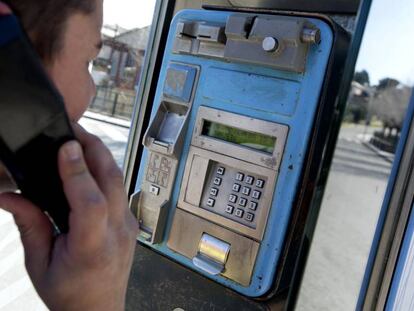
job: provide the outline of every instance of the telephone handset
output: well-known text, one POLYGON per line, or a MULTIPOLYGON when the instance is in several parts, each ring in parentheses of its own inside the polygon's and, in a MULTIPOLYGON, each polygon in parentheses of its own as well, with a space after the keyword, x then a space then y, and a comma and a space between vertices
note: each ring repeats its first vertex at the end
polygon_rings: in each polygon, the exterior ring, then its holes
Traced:
POLYGON ((45 72, 38 56, 34 50, 15 16, 11 15, 0 16, 0 160, 7 168, 23 195, 44 210, 53 221, 56 228, 60 233, 66 233, 68 229, 69 207, 63 189, 57 166, 57 154, 61 145, 75 137, 65 110, 63 99, 45 72))

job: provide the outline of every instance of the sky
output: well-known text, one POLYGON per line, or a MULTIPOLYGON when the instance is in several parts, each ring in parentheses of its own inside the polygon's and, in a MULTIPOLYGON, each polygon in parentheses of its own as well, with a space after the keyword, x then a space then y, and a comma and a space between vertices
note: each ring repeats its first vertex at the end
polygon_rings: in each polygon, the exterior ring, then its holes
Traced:
POLYGON ((104 24, 117 25, 127 29, 140 28, 147 26, 151 24, 156 0, 104 0, 104 24))
POLYGON ((380 79, 387 77, 396 79, 403 83, 411 86, 414 85, 414 0, 373 0, 372 6, 361 48, 357 64, 357 70, 367 70, 370 76, 371 84, 376 85, 380 79))

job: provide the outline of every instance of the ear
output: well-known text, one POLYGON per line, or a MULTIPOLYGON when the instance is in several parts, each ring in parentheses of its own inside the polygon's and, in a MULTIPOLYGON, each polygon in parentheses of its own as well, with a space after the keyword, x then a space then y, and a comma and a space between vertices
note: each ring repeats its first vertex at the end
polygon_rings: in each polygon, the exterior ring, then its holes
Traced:
POLYGON ((8 15, 12 14, 12 11, 8 5, 0 1, 0 15, 8 15))

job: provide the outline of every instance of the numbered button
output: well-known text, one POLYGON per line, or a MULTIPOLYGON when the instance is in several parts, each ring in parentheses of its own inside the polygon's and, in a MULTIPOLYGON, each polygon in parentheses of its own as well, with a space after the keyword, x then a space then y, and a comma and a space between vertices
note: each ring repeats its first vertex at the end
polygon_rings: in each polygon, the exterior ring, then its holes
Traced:
POLYGON ((225 168, 223 167, 219 167, 217 170, 217 174, 220 175, 224 175, 225 173, 225 168))
POLYGON ((258 199, 256 200, 260 199, 261 195, 261 192, 259 191, 253 191, 252 197, 255 199, 258 199))
POLYGON ((250 213, 246 213, 246 215, 245 219, 249 222, 253 222, 254 218, 254 214, 250 213))
POLYGON ((243 207, 245 207, 247 204, 247 200, 245 198, 241 198, 240 197, 239 202, 238 204, 243 207))
POLYGON ((233 206, 229 205, 227 205, 225 212, 229 214, 233 214, 234 208, 233 206))
POLYGON ((238 192, 240 191, 241 185, 239 184, 234 184, 232 188, 233 191, 238 192))
POLYGON ((261 179, 258 179, 256 182, 256 187, 259 188, 263 188, 264 186, 265 181, 261 179))
POLYGON ((149 189, 149 192, 155 196, 158 196, 160 192, 160 188, 153 185, 151 185, 149 189))
POLYGON ((236 209, 235 215, 240 218, 242 218, 244 214, 244 210, 240 209, 236 209))
POLYGON ((212 207, 214 207, 215 203, 215 200, 211 198, 210 197, 207 201, 207 206, 212 207))
POLYGON ((245 182, 250 185, 252 185, 254 181, 254 177, 250 176, 247 176, 245 182))
POLYGON ((232 203, 236 203, 237 202, 237 198, 239 198, 235 195, 231 194, 229 197, 229 201, 232 203))
POLYGON ((258 203, 256 202, 251 201, 249 204, 249 209, 254 210, 252 211, 256 211, 258 206, 258 203))
POLYGON ((236 176, 236 180, 239 181, 243 181, 244 179, 244 174, 242 173, 237 173, 236 176))
POLYGON ((215 185, 220 186, 222 182, 222 179, 218 177, 216 177, 213 182, 215 185))
POLYGON ((247 196, 249 196, 251 191, 251 188, 247 187, 243 187, 242 189, 242 193, 247 196))
POLYGON ((216 188, 211 188, 210 193, 211 196, 215 196, 215 198, 218 194, 219 190, 216 188))

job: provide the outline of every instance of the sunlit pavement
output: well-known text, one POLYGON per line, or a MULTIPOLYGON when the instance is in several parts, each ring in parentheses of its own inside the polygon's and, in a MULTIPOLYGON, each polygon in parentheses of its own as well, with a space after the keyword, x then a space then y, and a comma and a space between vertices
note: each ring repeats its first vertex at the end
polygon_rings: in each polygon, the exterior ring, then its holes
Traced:
MULTIPOLYGON (((23 248, 21 244, 18 231, 11 216, 0 209, 0 311, 43 311, 47 310, 35 291, 24 267, 24 257, 23 248)), ((84 128, 100 137, 111 150, 118 165, 122 167, 129 131, 127 128, 114 125, 94 120, 84 118, 79 122, 84 128)))
POLYGON ((127 143, 128 142, 129 128, 117 125, 88 118, 82 118, 79 123, 88 131, 101 138, 105 144, 111 151, 118 165, 118 166, 122 167, 123 165, 127 143))
POLYGON ((42 311, 47 309, 37 295, 28 276, 24 267, 24 260, 23 249, 20 240, 18 231, 11 216, 0 209, 0 311, 18 311, 22 310, 33 311, 42 311))
POLYGON ((392 164, 383 156, 365 145, 361 135, 371 134, 373 129, 352 126, 344 128, 341 132, 335 156, 317 226, 298 304, 296 310, 305 311, 342 311, 355 310, 356 304, 369 251, 392 164))

